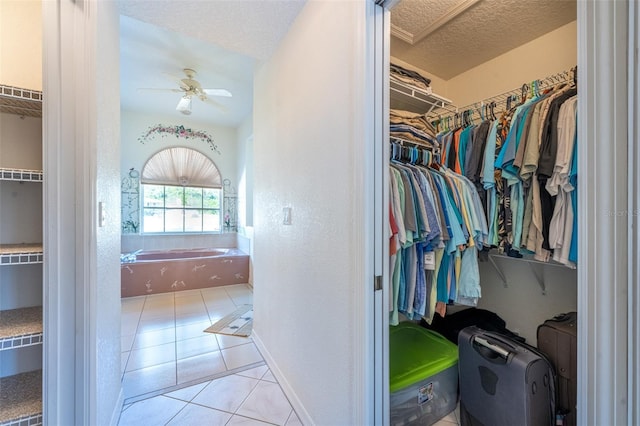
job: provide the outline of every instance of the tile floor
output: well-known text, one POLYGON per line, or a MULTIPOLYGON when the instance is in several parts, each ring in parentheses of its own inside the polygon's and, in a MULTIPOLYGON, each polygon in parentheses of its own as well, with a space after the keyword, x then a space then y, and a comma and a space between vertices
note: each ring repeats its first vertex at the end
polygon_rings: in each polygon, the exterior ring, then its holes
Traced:
MULTIPOLYGON (((118 425, 225 425, 230 426, 301 425, 300 421, 251 338, 227 336, 202 332, 208 327, 243 304, 252 303, 252 290, 247 284, 135 297, 122 299, 122 355, 123 387, 125 402, 118 425)), ((459 415, 457 410, 438 422, 435 426, 448 426, 459 425, 459 415)))
POLYGON ((238 337, 207 333, 203 330, 241 305, 252 303, 251 286, 243 284, 229 286, 136 297, 122 299, 122 355, 123 387, 125 402, 120 418, 120 425, 150 424, 155 425, 297 425, 301 423, 251 338, 238 337))

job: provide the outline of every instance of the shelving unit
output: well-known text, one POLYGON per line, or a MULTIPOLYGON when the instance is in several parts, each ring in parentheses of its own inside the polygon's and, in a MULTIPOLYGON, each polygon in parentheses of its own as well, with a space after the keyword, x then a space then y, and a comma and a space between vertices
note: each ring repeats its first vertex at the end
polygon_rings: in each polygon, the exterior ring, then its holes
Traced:
POLYGON ((10 310, 0 311, 0 350, 5 350, 41 344, 43 335, 42 316, 42 307, 30 307, 10 310))
POLYGON ((0 244, 0 265, 31 264, 38 264, 43 262, 43 250, 41 244, 0 244))
POLYGON ((0 141, 1 158, 0 169, 0 214, 3 230, 0 234, 0 291, 3 296, 0 301, 0 425, 39 425, 43 423, 42 408, 42 345, 43 341, 42 276, 42 265, 44 256, 42 242, 42 194, 43 172, 36 168, 41 167, 41 138, 42 92, 0 85, 0 116, 3 128, 0 141))
POLYGON ((494 259, 506 259, 513 261, 523 262, 529 265, 531 270, 535 277, 542 291, 542 295, 546 295, 546 284, 542 273, 538 268, 547 267, 557 267, 568 268, 568 266, 553 261, 545 262, 526 257, 518 258, 512 257, 505 255, 489 253, 488 259, 503 283, 504 287, 508 287, 507 279, 504 273, 494 259))
POLYGON ((390 103, 392 109, 399 109, 427 115, 436 109, 454 111, 450 106, 452 102, 448 99, 433 93, 429 93, 413 86, 392 79, 390 82, 390 103))

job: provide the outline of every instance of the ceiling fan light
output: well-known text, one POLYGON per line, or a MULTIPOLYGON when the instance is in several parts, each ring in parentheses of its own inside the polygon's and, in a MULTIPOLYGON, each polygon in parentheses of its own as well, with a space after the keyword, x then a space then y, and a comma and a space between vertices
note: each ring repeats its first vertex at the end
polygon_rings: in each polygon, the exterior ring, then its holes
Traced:
POLYGON ((176 108, 176 110, 181 112, 183 114, 187 115, 191 114, 191 97, 189 96, 183 96, 180 100, 176 108))

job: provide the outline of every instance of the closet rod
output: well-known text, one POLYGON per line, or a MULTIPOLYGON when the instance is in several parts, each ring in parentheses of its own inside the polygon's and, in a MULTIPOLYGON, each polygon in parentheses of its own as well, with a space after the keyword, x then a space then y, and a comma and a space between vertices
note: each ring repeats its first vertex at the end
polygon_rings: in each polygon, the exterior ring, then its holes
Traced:
POLYGON ((390 136, 390 141, 399 143, 401 145, 410 145, 423 148, 426 148, 430 150, 435 149, 433 148, 437 149, 436 143, 430 144, 427 142, 422 142, 411 140, 405 139, 398 137, 394 136, 390 136))
MULTIPOLYGON (((515 95, 520 101, 524 85, 528 86, 527 93, 530 93, 534 82, 538 83, 538 90, 544 90, 559 84, 574 81, 577 74, 577 66, 568 70, 560 72, 535 81, 531 83, 525 83, 521 87, 486 98, 481 101, 472 103, 463 107, 455 107, 456 113, 461 113, 470 110, 477 114, 482 109, 484 105, 488 105, 495 101, 498 104, 504 102, 510 97, 515 95)), ((448 117, 452 117, 451 109, 438 109, 431 112, 427 119, 434 120, 448 117)))

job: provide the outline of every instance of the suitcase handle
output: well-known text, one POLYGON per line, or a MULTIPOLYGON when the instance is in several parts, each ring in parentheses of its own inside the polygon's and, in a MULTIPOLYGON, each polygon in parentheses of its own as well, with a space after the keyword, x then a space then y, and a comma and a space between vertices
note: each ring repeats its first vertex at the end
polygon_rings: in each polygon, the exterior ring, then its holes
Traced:
POLYGON ((473 341, 478 344, 498 354, 502 357, 506 359, 508 356, 510 352, 497 345, 491 343, 487 340, 483 338, 476 336, 474 336, 473 341))

